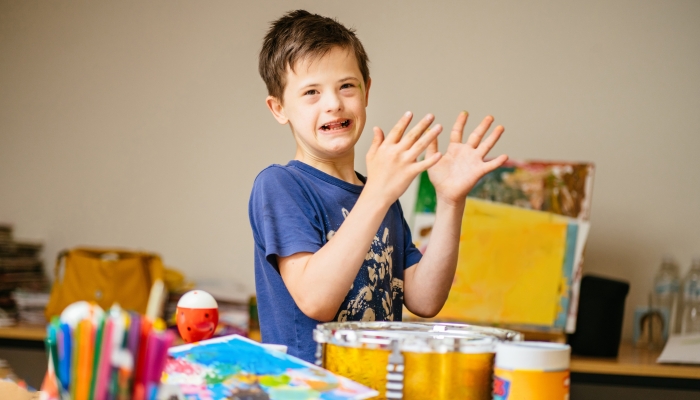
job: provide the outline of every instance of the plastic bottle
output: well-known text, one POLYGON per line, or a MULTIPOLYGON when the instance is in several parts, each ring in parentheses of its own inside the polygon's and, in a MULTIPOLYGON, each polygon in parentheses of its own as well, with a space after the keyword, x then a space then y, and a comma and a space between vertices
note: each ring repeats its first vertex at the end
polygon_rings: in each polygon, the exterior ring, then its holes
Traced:
POLYGON ((691 265, 691 268, 683 281, 682 289, 683 299, 683 310, 681 316, 681 334, 696 333, 700 333, 700 257, 695 257, 691 265))
POLYGON ((664 335, 666 338, 668 334, 677 332, 679 328, 676 321, 677 307, 677 303, 679 299, 679 292, 680 284, 678 266, 673 258, 669 255, 664 255, 659 269, 654 279, 654 285, 652 303, 653 308, 659 309, 665 317, 669 318, 665 322, 664 335))

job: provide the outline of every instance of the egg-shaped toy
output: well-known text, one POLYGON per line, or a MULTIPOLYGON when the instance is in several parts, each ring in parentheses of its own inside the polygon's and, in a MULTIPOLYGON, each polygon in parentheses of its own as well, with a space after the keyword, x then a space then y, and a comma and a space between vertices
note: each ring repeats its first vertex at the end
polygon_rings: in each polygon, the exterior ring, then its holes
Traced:
POLYGON ((60 316, 60 321, 69 325, 74 330, 81 320, 89 318, 93 324, 97 325, 104 314, 104 310, 96 303, 84 301, 77 301, 67 306, 62 312, 60 316))
POLYGON ((200 290, 194 290, 184 294, 178 302, 176 320, 179 332, 184 341, 188 343, 192 343, 211 338, 213 336, 218 323, 219 316, 218 311, 218 305, 215 299, 207 292, 200 290))

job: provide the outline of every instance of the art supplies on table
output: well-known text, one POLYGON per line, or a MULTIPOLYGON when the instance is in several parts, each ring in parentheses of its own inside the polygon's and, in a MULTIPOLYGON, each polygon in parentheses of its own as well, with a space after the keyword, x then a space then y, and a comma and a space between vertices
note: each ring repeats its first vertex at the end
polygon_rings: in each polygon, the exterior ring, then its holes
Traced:
POLYGON ((176 386, 187 399, 253 398, 268 399, 314 399, 327 400, 364 399, 376 396, 377 392, 359 384, 289 355, 271 349, 238 335, 233 335, 176 347, 170 349, 163 379, 163 383, 170 387, 176 386))
POLYGON ((461 324, 386 322, 332 322, 318 325, 314 332, 314 340, 319 344, 318 363, 330 371, 354 380, 378 391, 380 399, 426 400, 451 400, 455 399, 490 400, 492 392, 493 363, 496 344, 505 341, 522 341, 522 334, 510 330, 461 324))
POLYGON ((555 343, 541 342, 513 342, 509 343, 499 343, 496 347, 496 354, 494 374, 493 400, 527 400, 531 399, 546 400, 568 400, 570 396, 570 358, 571 350, 568 345, 555 343))
POLYGON ((201 290, 193 290, 183 295, 178 303, 176 312, 177 314, 176 318, 178 330, 181 336, 187 343, 191 343, 209 339, 214 335, 219 319, 218 304, 212 295, 205 291, 201 290))
POLYGON ((67 307, 59 318, 54 318, 47 328, 46 346, 49 357, 49 370, 42 389, 46 391, 49 399, 94 400, 110 399, 121 400, 146 400, 155 399, 165 364, 168 349, 174 341, 174 332, 166 330, 163 320, 153 321, 134 312, 125 312, 116 304, 106 313, 97 305, 79 301, 67 307))

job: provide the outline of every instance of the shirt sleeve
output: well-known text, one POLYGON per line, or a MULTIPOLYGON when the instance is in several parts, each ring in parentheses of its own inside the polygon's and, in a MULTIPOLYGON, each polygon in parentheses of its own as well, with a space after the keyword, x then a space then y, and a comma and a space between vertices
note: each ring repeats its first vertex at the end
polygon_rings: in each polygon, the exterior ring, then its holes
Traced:
POLYGON ((422 254, 418 248, 414 244, 412 239, 412 235, 409 227, 405 219, 401 206, 399 202, 397 202, 399 209, 403 225, 404 237, 404 270, 415 265, 422 259, 422 254))
POLYGON ((277 269, 277 261, 276 256, 285 257, 302 252, 308 252, 315 253, 323 246, 323 226, 309 198, 305 193, 303 188, 293 175, 280 166, 271 166, 261 172, 255 180, 249 204, 249 217, 256 246, 260 246, 264 252, 266 260, 277 269))

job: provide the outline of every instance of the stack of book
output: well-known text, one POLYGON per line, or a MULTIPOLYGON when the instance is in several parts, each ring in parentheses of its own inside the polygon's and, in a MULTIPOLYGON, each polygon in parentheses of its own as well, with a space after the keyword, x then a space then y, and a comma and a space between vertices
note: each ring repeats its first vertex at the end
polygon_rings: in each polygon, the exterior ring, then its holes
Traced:
POLYGON ((13 239, 12 225, 0 225, 0 311, 0 325, 9 325, 19 319, 23 319, 37 323, 45 323, 44 319, 39 321, 37 310, 44 307, 49 298, 45 295, 48 291, 48 282, 44 273, 43 264, 39 256, 42 249, 42 244, 29 242, 17 241, 13 239), (17 298, 21 299, 22 308, 18 310, 18 305, 12 293, 18 290, 22 291, 17 298), (29 311, 27 318, 22 318, 23 311, 29 311), (36 294, 37 298, 30 301, 23 301, 32 297, 36 294), (43 304, 36 305, 39 299, 43 304))
POLYGON ((12 241, 12 228, 10 225, 6 225, 0 224, 0 252, 4 251, 6 247, 8 247, 12 241))
POLYGON ((23 289, 20 288, 13 292, 13 298, 15 302, 17 313, 17 318, 20 323, 35 325, 42 325, 47 323, 45 315, 45 310, 49 300, 49 293, 23 289))

